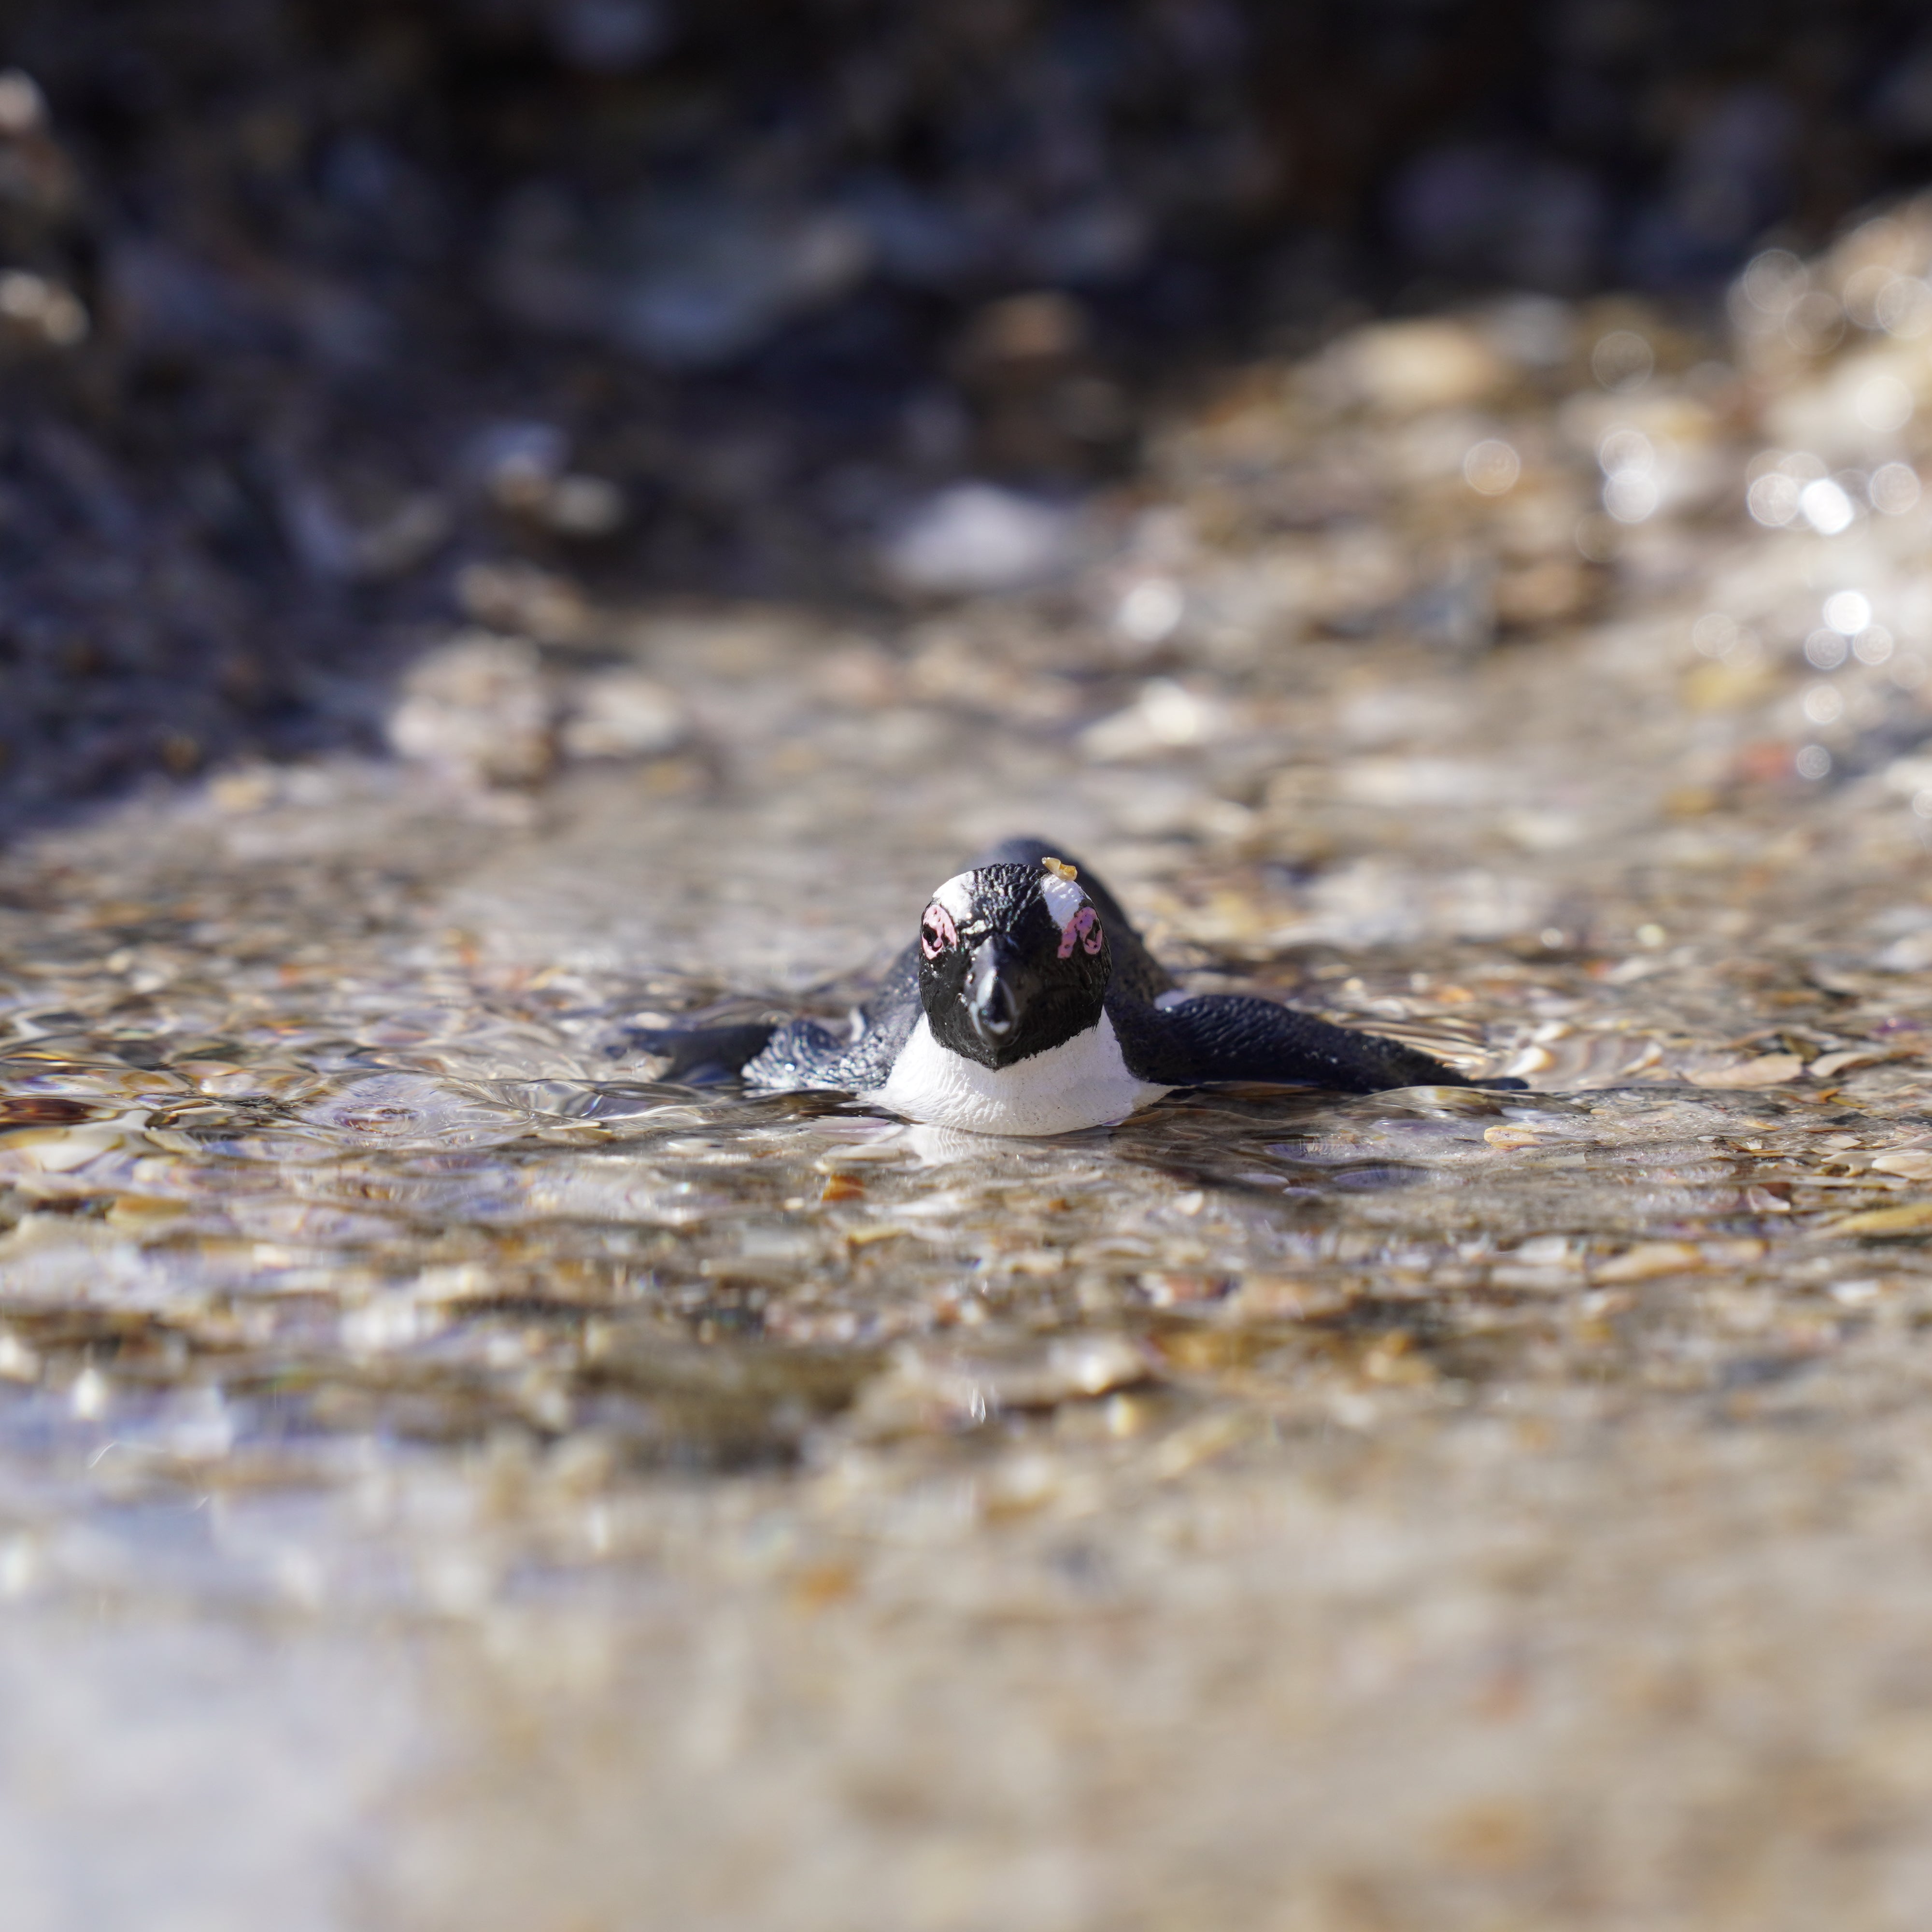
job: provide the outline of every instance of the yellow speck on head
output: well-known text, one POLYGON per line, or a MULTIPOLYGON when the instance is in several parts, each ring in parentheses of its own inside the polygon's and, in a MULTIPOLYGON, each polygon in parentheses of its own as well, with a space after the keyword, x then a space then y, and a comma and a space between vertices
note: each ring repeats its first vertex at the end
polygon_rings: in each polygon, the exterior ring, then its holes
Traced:
POLYGON ((1056 857, 1043 856, 1041 862, 1043 868, 1050 873, 1068 882, 1076 881, 1078 876, 1077 868, 1056 857))

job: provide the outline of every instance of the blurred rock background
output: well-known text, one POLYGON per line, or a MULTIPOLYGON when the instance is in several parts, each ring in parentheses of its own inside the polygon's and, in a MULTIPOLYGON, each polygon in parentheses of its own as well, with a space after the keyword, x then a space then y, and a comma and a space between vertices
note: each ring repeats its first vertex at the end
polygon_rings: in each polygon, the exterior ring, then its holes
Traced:
MULTIPOLYGON (((1508 368, 1568 369, 1573 306, 1611 286, 1651 302, 1639 347, 1720 324, 1724 280, 1767 243, 1806 254, 1860 206, 1932 170, 1932 31, 1913 7, 1822 0, 1676 8, 1655 0, 1372 0, 1284 8, 1238 0, 14 0, 0 32, 0 820, 11 824, 147 776, 382 739, 397 680, 429 641, 458 634, 459 658, 402 702, 404 749, 456 758, 435 691, 488 686, 525 722, 490 752, 494 782, 526 782, 570 745, 661 748, 680 726, 649 680, 546 695, 532 651, 585 641, 583 596, 784 596, 872 612, 1053 579, 1138 506, 1246 457, 1167 433, 1201 402, 1201 371, 1306 354, 1378 314, 1436 310, 1513 292, 1490 337, 1508 368)), ((1582 606, 1591 558, 1443 562, 1424 613, 1368 587, 1349 608, 1394 608, 1451 643, 1582 606)), ((1487 394, 1493 372, 1370 343, 1329 364, 1346 396, 1419 412, 1487 394)), ((1341 456, 1284 472, 1268 514, 1280 527, 1316 526, 1361 504, 1341 456)), ((1123 634, 1156 644, 1180 616, 1129 573, 1123 634)), ((1805 348, 1828 355, 1845 325, 1834 296, 1805 348)), ((1154 734, 1196 728, 1170 704, 1154 734)))

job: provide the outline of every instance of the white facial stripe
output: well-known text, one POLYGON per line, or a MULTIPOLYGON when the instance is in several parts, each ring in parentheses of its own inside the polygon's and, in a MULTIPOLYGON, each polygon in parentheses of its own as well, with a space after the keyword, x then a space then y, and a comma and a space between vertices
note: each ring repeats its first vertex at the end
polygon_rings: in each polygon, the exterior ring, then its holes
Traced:
POLYGON ((944 908, 958 924, 968 920, 973 904, 970 873, 962 873, 947 880, 933 891, 930 900, 944 908))
POLYGON ((1041 896, 1055 924, 1063 930, 1086 902, 1086 896, 1077 884, 1048 873, 1042 880, 1041 896))

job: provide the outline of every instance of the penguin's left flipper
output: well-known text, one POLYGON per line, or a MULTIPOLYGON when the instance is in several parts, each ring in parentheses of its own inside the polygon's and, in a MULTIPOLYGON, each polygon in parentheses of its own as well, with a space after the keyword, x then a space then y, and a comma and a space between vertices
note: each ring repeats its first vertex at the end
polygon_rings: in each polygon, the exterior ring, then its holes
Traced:
MULTIPOLYGON (((1108 1009, 1129 1068, 1142 1079, 1165 1087, 1188 1087, 1228 1081, 1312 1085, 1337 1092, 1366 1094, 1411 1086, 1477 1084, 1424 1052, 1376 1035, 1340 1027, 1289 1007, 1244 995, 1204 995, 1162 1006, 1124 1001, 1108 1009)), ((1521 1088, 1520 1080, 1480 1082, 1486 1087, 1521 1088)))
POLYGON ((626 1031, 626 1047, 644 1058, 665 1063, 652 1070, 652 1078, 669 1084, 704 1084, 738 1076, 766 1046, 776 1028, 771 1022, 754 1022, 740 1024, 684 1029, 632 1028, 626 1031))

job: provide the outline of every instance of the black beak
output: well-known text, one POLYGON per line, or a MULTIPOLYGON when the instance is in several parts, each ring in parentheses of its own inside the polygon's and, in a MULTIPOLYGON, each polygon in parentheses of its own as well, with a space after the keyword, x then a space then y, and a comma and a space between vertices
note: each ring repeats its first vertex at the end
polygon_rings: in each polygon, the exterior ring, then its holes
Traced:
POLYGON ((968 1015, 974 1031, 987 1047, 996 1052, 1014 1038, 1031 994, 1033 975, 1024 964, 1018 948, 1004 934, 995 934, 976 948, 969 963, 966 990, 968 1015))

